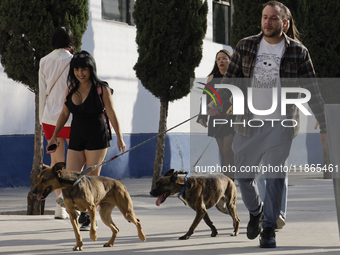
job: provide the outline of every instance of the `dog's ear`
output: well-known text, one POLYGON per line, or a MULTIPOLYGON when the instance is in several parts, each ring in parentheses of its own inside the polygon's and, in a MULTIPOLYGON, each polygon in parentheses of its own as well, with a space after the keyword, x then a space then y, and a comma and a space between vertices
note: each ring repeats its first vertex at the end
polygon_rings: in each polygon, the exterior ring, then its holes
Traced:
POLYGON ((189 184, 189 181, 188 180, 186 181, 186 178, 181 178, 177 178, 179 173, 180 174, 182 175, 179 177, 183 177, 182 174, 186 174, 186 176, 187 178, 188 172, 184 172, 182 171, 180 172, 176 172, 177 176, 176 174, 176 184, 183 185, 185 185, 186 182, 189 184))
POLYGON ((170 180, 172 181, 176 181, 178 178, 178 172, 172 172, 174 173, 170 176, 170 180))
POLYGON ((60 176, 63 168, 64 167, 66 166, 66 163, 62 162, 60 162, 56 163, 52 168, 52 170, 56 175, 60 176))
POLYGON ((164 175, 164 177, 167 176, 172 176, 174 172, 174 169, 171 169, 167 171, 164 175))

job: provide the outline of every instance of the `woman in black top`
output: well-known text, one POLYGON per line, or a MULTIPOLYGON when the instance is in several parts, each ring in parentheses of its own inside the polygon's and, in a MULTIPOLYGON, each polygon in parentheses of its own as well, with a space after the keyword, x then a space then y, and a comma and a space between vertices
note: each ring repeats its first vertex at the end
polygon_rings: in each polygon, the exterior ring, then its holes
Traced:
MULTIPOLYGON (((200 114, 197 120, 198 123, 205 127, 208 127, 208 136, 215 137, 218 145, 221 157, 221 167, 225 166, 226 167, 230 166, 234 166, 234 154, 231 148, 235 132, 233 128, 229 124, 217 125, 216 124, 214 128, 213 119, 226 119, 226 112, 230 105, 223 105, 219 116, 210 116, 209 119, 208 126, 207 124, 208 116, 200 114)), ((211 72, 208 77, 208 85, 214 88, 214 85, 221 83, 223 76, 227 69, 231 55, 229 51, 223 49, 216 53, 216 58, 214 66, 211 72)), ((224 172, 228 177, 233 178, 233 173, 224 172)), ((213 93, 207 86, 206 89, 213 93)))
MULTIPOLYGON (((102 81, 97 77, 95 60, 87 51, 82 51, 75 54, 71 60, 68 81, 70 85, 66 92, 66 97, 64 106, 57 123, 55 131, 47 147, 57 143, 56 137, 72 112, 73 116, 70 137, 69 148, 67 156, 66 169, 72 171, 81 171, 86 163, 87 167, 99 164, 104 160, 107 150, 110 145, 110 134, 107 129, 103 114, 104 109, 115 131, 117 139, 117 145, 120 152, 126 150, 119 124, 113 105, 113 101, 111 96, 112 90, 106 82, 102 81)), ((100 166, 87 175, 99 175, 101 168, 100 166)))

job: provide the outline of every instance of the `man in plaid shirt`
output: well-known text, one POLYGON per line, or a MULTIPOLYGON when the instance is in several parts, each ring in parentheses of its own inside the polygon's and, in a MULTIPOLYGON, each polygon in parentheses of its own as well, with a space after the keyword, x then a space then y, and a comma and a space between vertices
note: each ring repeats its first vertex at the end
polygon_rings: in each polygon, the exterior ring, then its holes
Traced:
MULTIPOLYGON (((271 1, 264 5, 261 22, 261 34, 242 39, 238 44, 228 66, 225 83, 232 83, 236 79, 236 85, 246 94, 247 88, 252 87, 252 100, 253 108, 257 110, 268 110, 272 105, 272 88, 277 88, 278 93, 277 100, 278 107, 265 116, 257 111, 254 115, 248 108, 246 102, 244 115, 236 115, 234 126, 236 133, 233 144, 233 148, 235 155, 235 163, 237 170, 235 177, 238 181, 244 202, 250 214, 250 220, 247 227, 247 238, 254 239, 260 234, 260 248, 272 248, 276 247, 275 231, 281 208, 282 193, 286 172, 282 170, 290 151, 292 140, 298 133, 299 123, 299 108, 293 104, 287 104, 285 116, 282 112, 280 100, 281 96, 280 92, 282 87, 301 87, 310 91, 311 97, 308 103, 320 125, 321 142, 324 147, 328 146, 324 110, 324 102, 319 90, 313 66, 308 50, 302 44, 287 37, 283 32, 283 27, 287 25, 287 14, 281 2, 271 1), (282 169, 278 172, 265 172, 266 182, 266 194, 263 204, 260 199, 255 180, 256 171, 251 172, 252 166, 258 166, 261 161, 269 169, 282 169), (291 125, 287 124, 286 120, 291 120, 291 125)), ((225 103, 230 97, 229 89, 219 89, 217 92, 225 103)), ((218 110, 211 101, 208 114, 216 115, 218 110)), ((301 96, 297 93, 289 93, 286 98, 297 99, 301 96)))

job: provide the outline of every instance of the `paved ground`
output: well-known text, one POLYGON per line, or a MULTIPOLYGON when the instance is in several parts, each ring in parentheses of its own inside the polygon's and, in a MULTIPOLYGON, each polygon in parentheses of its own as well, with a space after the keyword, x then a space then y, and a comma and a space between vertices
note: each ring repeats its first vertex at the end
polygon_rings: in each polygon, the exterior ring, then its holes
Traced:
MULTIPOLYGON (((184 241, 177 239, 187 231, 193 220, 195 215, 194 211, 184 206, 182 202, 176 197, 170 197, 159 208, 155 204, 156 199, 148 196, 151 184, 151 179, 127 179, 121 180, 127 187, 132 197, 136 214, 140 219, 147 238, 146 242, 141 242, 137 236, 137 231, 134 225, 128 223, 116 208, 113 212, 113 219, 120 230, 114 246, 108 249, 102 246, 111 236, 110 230, 98 218, 98 240, 94 243, 89 237, 89 232, 82 232, 84 245, 82 254, 160 254, 164 255, 181 254, 273 254, 340 254, 339 236, 332 181, 322 179, 320 174, 300 173, 290 174, 289 188, 287 225, 277 233, 277 249, 260 249, 258 239, 250 240, 246 238, 246 227, 249 217, 239 194, 238 197, 238 213, 241 220, 240 234, 236 237, 229 236, 232 231, 232 221, 230 216, 219 213, 214 207, 208 211, 211 218, 220 233, 214 238, 210 237, 210 231, 203 221, 191 238, 184 241)), ((74 254, 72 248, 75 244, 74 234, 69 220, 55 220, 53 215, 33 216, 24 215, 26 208, 26 199, 29 188, 8 188, 0 189, 0 254, 12 255, 17 254, 74 254)), ((52 194, 46 201, 46 210, 49 214, 53 213, 56 197, 52 194)))

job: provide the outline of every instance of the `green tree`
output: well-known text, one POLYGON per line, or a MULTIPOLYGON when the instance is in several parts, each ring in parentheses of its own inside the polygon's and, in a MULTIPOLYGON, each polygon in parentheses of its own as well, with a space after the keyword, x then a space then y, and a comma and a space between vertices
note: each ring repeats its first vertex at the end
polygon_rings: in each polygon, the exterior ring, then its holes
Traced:
POLYGON ((262 4, 266 2, 262 0, 257 1, 249 0, 233 0, 232 3, 233 9, 232 20, 232 24, 230 34, 230 45, 234 48, 241 39, 249 36, 257 34, 260 32, 261 22, 261 16, 262 4))
MULTIPOLYGON (((230 44, 234 48, 241 39, 249 36, 258 34, 261 30, 261 18, 263 6, 264 3, 268 2, 268 0, 232 0, 232 3, 234 11, 232 17, 232 22, 230 44)), ((305 27, 306 21, 306 17, 305 12, 306 8, 306 4, 305 0, 283 0, 279 2, 281 2, 287 6, 291 11, 298 30, 302 32, 302 40, 304 36, 303 32, 305 27)))
MULTIPOLYGON (((304 43, 310 52, 317 75, 320 78, 340 77, 340 28, 339 24, 340 20, 339 11, 340 5, 340 1, 326 1, 308 0, 307 3, 308 6, 306 12, 308 12, 307 19, 308 29, 306 29, 303 43, 304 43)), ((333 94, 335 92, 329 92, 333 94)))
MULTIPOLYGON (((41 170, 42 166, 43 149, 42 136, 42 129, 39 123, 39 91, 38 78, 39 62, 41 58, 53 50, 51 44, 51 37, 55 28, 62 26, 70 28, 74 35, 75 46, 79 49, 81 45, 81 40, 82 36, 86 30, 88 18, 88 0, 71 0, 67 1, 51 0, 1 0, 0 5, 0 53, 1 63, 8 77, 24 85, 35 94, 35 142, 33 163, 31 175, 31 187, 35 186, 37 177, 41 170)), ((37 201, 35 196, 30 192, 27 198, 28 202, 27 211, 28 214, 44 214, 44 201, 37 201)))
MULTIPOLYGON (((137 62, 134 67, 137 76, 141 81, 144 87, 148 90, 156 97, 160 99, 161 104, 159 126, 159 133, 165 131, 167 127, 168 104, 172 101, 179 99, 187 95, 190 91, 193 85, 190 79, 195 77, 194 71, 201 61, 203 39, 205 35, 207 26, 207 19, 206 19, 208 8, 207 1, 197 0, 160 0, 156 1, 150 0, 136 0, 134 7, 134 11, 133 15, 137 29, 136 41, 138 45, 138 50, 139 56, 137 62)), ((161 176, 163 165, 165 142, 165 134, 158 137, 154 167, 152 187, 154 187, 156 182, 161 176)))

